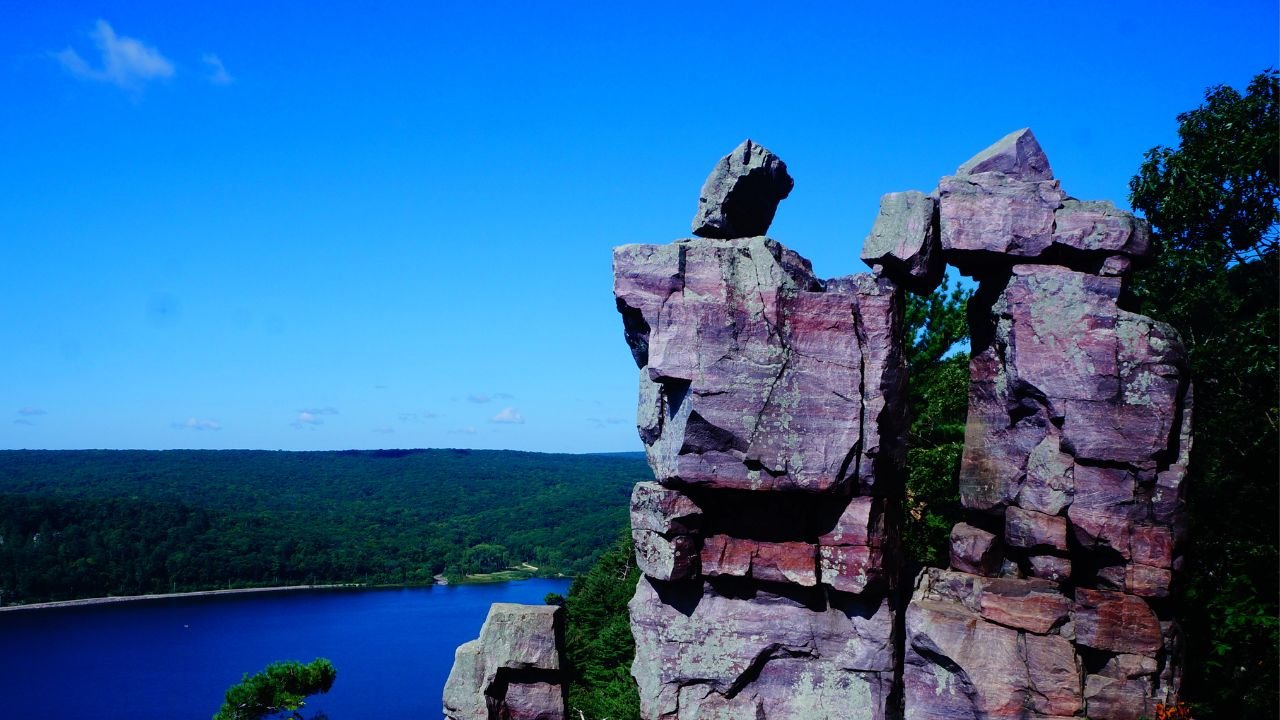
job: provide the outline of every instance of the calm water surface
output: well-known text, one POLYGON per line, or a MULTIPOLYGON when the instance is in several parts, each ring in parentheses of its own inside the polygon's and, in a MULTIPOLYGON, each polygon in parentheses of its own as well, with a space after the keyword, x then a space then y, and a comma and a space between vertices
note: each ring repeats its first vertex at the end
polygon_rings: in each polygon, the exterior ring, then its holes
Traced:
POLYGON ((441 693, 457 645, 476 637, 491 602, 541 603, 547 592, 567 593, 568 580, 533 579, 502 584, 404 589, 310 591, 132 602, 110 605, 0 613, 0 720, 207 720, 219 709, 226 687, 275 660, 330 658, 338 672, 332 691, 309 700, 307 716, 320 709, 332 720, 375 720, 379 718, 441 718, 441 693))

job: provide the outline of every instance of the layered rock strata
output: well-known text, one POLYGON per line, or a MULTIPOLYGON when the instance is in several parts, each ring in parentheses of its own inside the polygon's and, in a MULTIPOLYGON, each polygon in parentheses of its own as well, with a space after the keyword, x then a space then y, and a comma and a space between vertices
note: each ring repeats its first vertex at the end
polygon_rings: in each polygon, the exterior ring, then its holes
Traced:
POLYGON ((491 607, 477 639, 461 645, 456 651, 454 663, 444 689, 444 715, 447 720, 564 720, 565 712, 561 658, 563 646, 563 609, 557 606, 535 606, 496 602, 491 607))
POLYGON ((1185 352, 1173 328, 1117 306, 1126 271, 1149 251, 1146 224, 1107 203, 1079 201, 1064 195, 1032 133, 1020 130, 943 178, 937 190, 940 246, 946 259, 981 283, 969 307, 973 346, 967 429, 959 492, 968 517, 952 532, 951 571, 929 570, 919 577, 906 614, 904 705, 906 718, 1081 717, 1134 720, 1178 696, 1179 632, 1165 601, 1182 560, 1182 484, 1190 445, 1191 392, 1185 352))
MULTIPOLYGON (((636 485, 631 504, 632 530, 642 579, 629 608, 637 647, 634 669, 644 718, 885 718, 896 672, 894 592, 897 576, 896 526, 901 486, 904 369, 901 343, 902 294, 894 283, 868 274, 820 281, 806 260, 767 236, 739 236, 725 227, 764 233, 765 224, 722 223, 716 237, 616 248, 614 255, 615 294, 640 376, 638 425, 656 481, 636 485)), ((723 160, 705 185, 699 218, 740 215, 743 206, 708 208, 708 187, 726 186, 723 160)), ((761 158, 773 155, 754 145, 761 158)))

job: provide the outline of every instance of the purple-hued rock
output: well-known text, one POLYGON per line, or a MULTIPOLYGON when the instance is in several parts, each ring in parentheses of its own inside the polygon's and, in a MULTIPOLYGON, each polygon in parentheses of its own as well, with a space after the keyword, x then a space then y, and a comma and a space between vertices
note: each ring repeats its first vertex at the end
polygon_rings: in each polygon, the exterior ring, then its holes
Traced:
POLYGON ((838 591, 859 594, 866 592, 870 589, 881 589, 885 580, 884 563, 884 553, 880 548, 865 546, 824 546, 818 548, 818 569, 820 581, 838 591))
POLYGON ((983 576, 995 576, 1000 572, 1002 555, 999 540, 994 534, 965 523, 958 523, 952 529, 950 536, 950 565, 952 569, 983 576))
POLYGON ((709 577, 726 576, 749 578, 765 582, 790 583, 805 587, 811 587, 817 584, 815 555, 816 546, 802 542, 768 542, 737 538, 724 535, 714 535, 704 539, 701 560, 703 574, 709 577))
POLYGON ((1117 653, 1126 653, 1155 657, 1163 647, 1162 632, 1158 618, 1147 603, 1139 597, 1118 592, 1077 588, 1075 594, 1076 603, 1072 611, 1077 643, 1100 650, 1117 653))
POLYGON ((1047 157, 1030 129, 1024 128, 1011 133, 982 151, 960 166, 957 171, 956 175, 969 175, 978 173, 997 172, 1024 181, 1053 180, 1053 174, 1047 157))
POLYGON ((833 527, 819 537, 819 544, 830 546, 850 546, 859 545, 879 547, 885 542, 885 498, 866 496, 857 496, 850 499, 833 527))
POLYGON ((496 603, 491 606, 478 638, 459 647, 442 695, 446 720, 488 720, 495 717, 528 720, 561 720, 565 714, 560 660, 563 649, 564 615, 561 607, 548 605, 538 606, 496 603))
POLYGON ((896 493, 901 451, 897 438, 903 424, 903 358, 900 341, 901 293, 891 282, 866 275, 821 282, 814 277, 807 261, 774 241, 759 237, 728 241, 686 240, 667 246, 625 246, 614 250, 615 292, 635 358, 642 367, 640 432, 657 479, 665 485, 745 490, 845 491, 855 485, 861 494, 896 493), (878 488, 881 475, 894 487, 878 488))
POLYGON ((533 682, 531 683, 511 683, 507 685, 504 701, 504 713, 499 716, 502 720, 563 720, 564 694, 562 686, 554 683, 533 682))
POLYGON ((1049 515, 1057 515, 1070 505, 1074 497, 1073 458, 1060 450, 1058 434, 1051 432, 1028 454, 1024 480, 1016 497, 1017 506, 1049 515))
MULTIPOLYGON (((1083 201, 1067 198, 1055 213, 1053 240, 1055 244, 1081 251, 1101 253, 1113 253, 1120 258, 1144 258, 1150 251, 1149 224, 1130 213, 1118 210, 1110 201, 1083 201)), ((1115 265, 1115 270, 1120 270, 1119 265, 1115 265)))
POLYGON ((798 599, 759 589, 748 597, 720 596, 709 583, 694 589, 673 586, 663 589, 642 578, 629 607, 637 647, 632 672, 638 684, 642 717, 650 720, 684 718, 790 718, 883 720, 893 675, 892 613, 885 599, 872 604, 854 601, 847 605, 829 604, 817 607, 798 599))
POLYGON ((887 193, 881 198, 879 212, 872 228, 863 245, 861 259, 878 272, 886 275, 901 285, 917 293, 928 294, 941 282, 944 269, 939 238, 937 200, 917 191, 887 193))
POLYGON ((1037 717, 1075 715, 1082 706, 1079 659, 1071 642, 1059 634, 1071 603, 1052 584, 1041 581, 990 580, 961 573, 927 569, 920 576, 906 614, 906 653, 904 661, 904 709, 907 720, 934 720, 962 718, 1021 718, 1029 711, 1037 717))
POLYGON ((779 202, 788 196, 794 185, 784 162, 770 151, 748 139, 719 161, 706 180, 700 194, 698 209, 692 224, 692 233, 704 238, 734 239, 764 235, 772 222, 779 202))
POLYGON ((1071 579, 1071 562, 1068 558, 1052 555, 1032 555, 1027 558, 1029 569, 1029 574, 1033 577, 1046 579, 1059 583, 1064 583, 1071 579))
POLYGON ((1152 713, 1155 704, 1167 698, 1164 688, 1157 687, 1157 662, 1152 658, 1129 654, 1120 654, 1109 659, 1099 672, 1086 676, 1084 695, 1088 717, 1112 720, 1137 720, 1152 713))
POLYGON ((1019 258, 1038 258, 1054 243, 1054 215, 1066 197, 1056 180, 1020 181, 998 173, 969 175, 943 178, 939 185, 940 242, 946 260, 968 274, 989 263, 1006 266, 1019 258))
POLYGON ((1150 251, 1150 235, 1147 223, 1105 201, 1081 201, 1067 196, 1053 176, 1043 152, 1029 130, 1013 133, 960 167, 955 176, 942 178, 938 187, 941 247, 947 260, 966 274, 1003 274, 1014 261, 1066 265, 1095 274, 1116 277, 1126 274, 1134 261, 1146 257, 1150 251))
POLYGON ((1045 547, 1065 552, 1067 548, 1067 522, 1065 518, 1040 513, 1011 506, 1005 512, 1005 541, 1008 546, 1025 549, 1045 547))

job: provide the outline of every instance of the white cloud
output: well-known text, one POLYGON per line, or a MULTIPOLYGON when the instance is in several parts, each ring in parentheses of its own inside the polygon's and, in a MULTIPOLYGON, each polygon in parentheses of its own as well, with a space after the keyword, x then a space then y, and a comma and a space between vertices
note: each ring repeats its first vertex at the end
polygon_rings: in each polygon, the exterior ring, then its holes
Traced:
POLYGON ((25 406, 17 410, 19 415, 26 416, 33 416, 46 414, 46 411, 40 408, 31 406, 25 406))
POLYGON ((146 45, 136 38, 117 35, 112 27, 104 20, 99 19, 91 35, 100 55, 101 68, 95 68, 72 48, 67 48, 53 55, 71 75, 84 79, 111 83, 126 89, 139 89, 148 81, 172 77, 175 73, 174 65, 156 49, 146 45))
POLYGON ((491 422, 510 424, 523 424, 525 420, 519 411, 511 407, 505 407, 497 414, 491 418, 491 422))
POLYGON ((318 413, 307 410, 300 410, 292 426, 296 428, 313 427, 324 424, 324 419, 318 416, 324 413, 318 413))
POLYGON ((335 408, 331 406, 325 406, 327 407, 310 408, 300 409, 298 413, 305 413, 313 416, 330 415, 336 415, 340 412, 335 408))
POLYGON ((477 429, 473 426, 468 426, 459 429, 451 430, 450 433, 455 434, 462 434, 473 435, 478 433, 477 429))
POLYGON ((210 73, 208 78, 211 83, 218 85, 229 85, 235 80, 226 70, 224 65, 220 58, 215 54, 211 53, 205 53, 200 60, 208 67, 210 73))
POLYGON ((489 395, 482 393, 476 393, 466 396, 469 402, 481 404, 490 402, 491 398, 489 395))
POLYGON ((216 431, 221 429, 220 423, 212 420, 198 418, 193 416, 180 423, 171 423, 173 428, 182 430, 211 431, 216 431))

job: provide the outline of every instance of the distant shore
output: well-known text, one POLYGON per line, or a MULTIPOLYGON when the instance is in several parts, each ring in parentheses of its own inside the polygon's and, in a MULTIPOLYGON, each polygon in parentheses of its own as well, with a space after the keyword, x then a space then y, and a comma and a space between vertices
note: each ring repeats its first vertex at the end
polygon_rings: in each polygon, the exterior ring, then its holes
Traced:
POLYGON ((369 587, 363 584, 353 583, 352 584, 302 585, 214 590, 128 596, 115 596, 14 605, 0 606, 0 612, 97 605, 161 599, 204 597, 225 595, 313 590, 369 587))

